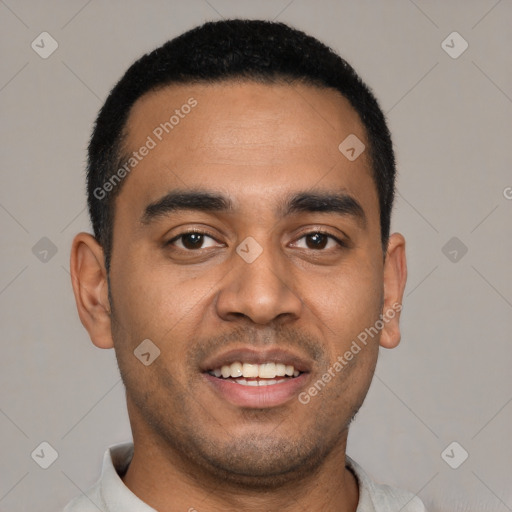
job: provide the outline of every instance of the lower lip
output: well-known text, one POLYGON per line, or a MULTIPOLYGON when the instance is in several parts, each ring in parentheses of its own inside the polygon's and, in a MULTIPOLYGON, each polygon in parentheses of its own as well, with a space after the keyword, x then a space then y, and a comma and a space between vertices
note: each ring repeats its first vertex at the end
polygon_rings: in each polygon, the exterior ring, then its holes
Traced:
POLYGON ((203 374, 206 379, 218 394, 227 401, 234 405, 241 407, 256 408, 267 408, 279 406, 292 399, 297 397, 300 389, 305 385, 308 374, 302 373, 297 377, 288 379, 284 382, 263 386, 247 386, 238 384, 230 379, 217 378, 207 373, 203 374))

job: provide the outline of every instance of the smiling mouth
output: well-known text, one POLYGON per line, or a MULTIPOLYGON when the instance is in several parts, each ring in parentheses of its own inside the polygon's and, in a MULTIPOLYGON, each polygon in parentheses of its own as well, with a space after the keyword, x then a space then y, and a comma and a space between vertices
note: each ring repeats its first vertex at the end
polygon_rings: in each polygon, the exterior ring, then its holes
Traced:
POLYGON ((298 377, 303 373, 298 370, 292 365, 286 365, 281 363, 269 362, 261 364, 245 363, 237 361, 208 371, 208 374, 224 381, 245 386, 270 386, 285 383, 298 377))

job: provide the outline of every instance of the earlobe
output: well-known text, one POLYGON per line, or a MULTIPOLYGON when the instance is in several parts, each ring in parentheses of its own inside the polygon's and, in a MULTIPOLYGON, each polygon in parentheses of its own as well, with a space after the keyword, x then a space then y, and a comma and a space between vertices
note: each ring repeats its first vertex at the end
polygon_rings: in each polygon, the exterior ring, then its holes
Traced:
POLYGON ((113 348, 113 342, 111 331, 110 306, 108 292, 107 274, 104 263, 104 255, 102 247, 94 237, 87 233, 80 233, 73 239, 70 262, 70 271, 75 299, 80 320, 88 332, 93 343, 100 348, 113 348))
POLYGON ((399 320, 402 307, 402 301, 407 278, 407 270, 405 250, 405 239, 400 233, 394 233, 389 237, 388 247, 384 264, 384 294, 383 309, 382 313, 384 325, 381 334, 380 345, 385 348, 395 348, 399 343, 401 338, 399 320))

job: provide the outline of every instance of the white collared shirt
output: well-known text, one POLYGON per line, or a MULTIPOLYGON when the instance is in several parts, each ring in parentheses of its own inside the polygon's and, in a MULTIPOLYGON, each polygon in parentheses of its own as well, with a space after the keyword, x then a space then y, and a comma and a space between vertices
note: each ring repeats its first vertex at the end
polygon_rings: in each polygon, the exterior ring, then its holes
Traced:
MULTIPOLYGON (((119 475, 124 475, 133 455, 133 442, 111 446, 104 455, 101 477, 87 493, 77 497, 68 504, 63 512, 158 512, 138 498, 124 483, 119 475)), ((356 512, 426 512, 425 508, 419 498, 408 492, 396 489, 389 486, 374 483, 366 474, 358 464, 347 456, 347 465, 357 478, 359 485, 359 502, 356 512)))

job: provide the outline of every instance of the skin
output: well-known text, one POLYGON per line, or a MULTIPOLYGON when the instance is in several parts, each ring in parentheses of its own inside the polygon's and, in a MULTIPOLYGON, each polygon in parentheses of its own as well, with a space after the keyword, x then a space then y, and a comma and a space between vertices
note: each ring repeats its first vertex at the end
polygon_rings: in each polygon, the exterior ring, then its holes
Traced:
POLYGON ((305 406, 295 398, 279 406, 248 409, 229 404, 209 386, 199 368, 202 358, 239 346, 286 348, 311 361, 306 388, 318 380, 366 327, 372 326, 381 314, 401 302, 406 280, 405 241, 399 233, 391 234, 385 256, 381 244, 378 197, 366 152, 351 163, 337 147, 352 132, 368 146, 363 125, 347 100, 335 91, 302 85, 238 83, 227 82, 222 84, 170 86, 140 98, 132 109, 127 125, 126 151, 137 150, 156 127, 192 96, 199 104, 139 163, 125 180, 116 201, 109 293, 102 248, 91 234, 81 233, 74 238, 71 257, 72 279, 79 315, 95 346, 115 349, 126 390, 127 404, 134 440, 134 458, 122 480, 139 498, 161 512, 191 509, 214 511, 356 511, 359 493, 354 475, 344 466, 349 423, 363 402, 372 378, 380 346, 393 349, 400 341, 399 313, 305 406), (197 187, 230 196, 234 210, 221 212, 181 211, 164 215, 146 225, 140 220, 146 206, 173 190, 197 187), (289 193, 314 190, 343 190, 359 202, 367 218, 364 224, 352 216, 328 212, 300 212, 282 218, 275 209, 289 193), (192 227, 208 231, 202 249, 185 249, 183 238, 166 247, 165 243, 192 227), (147 337, 158 346, 162 354, 149 366, 142 365, 132 352, 147 337), (236 247, 250 235, 264 250, 250 265, 235 252, 236 247), (307 235, 321 230, 346 241, 347 248, 330 239, 324 249, 316 249, 307 235))

